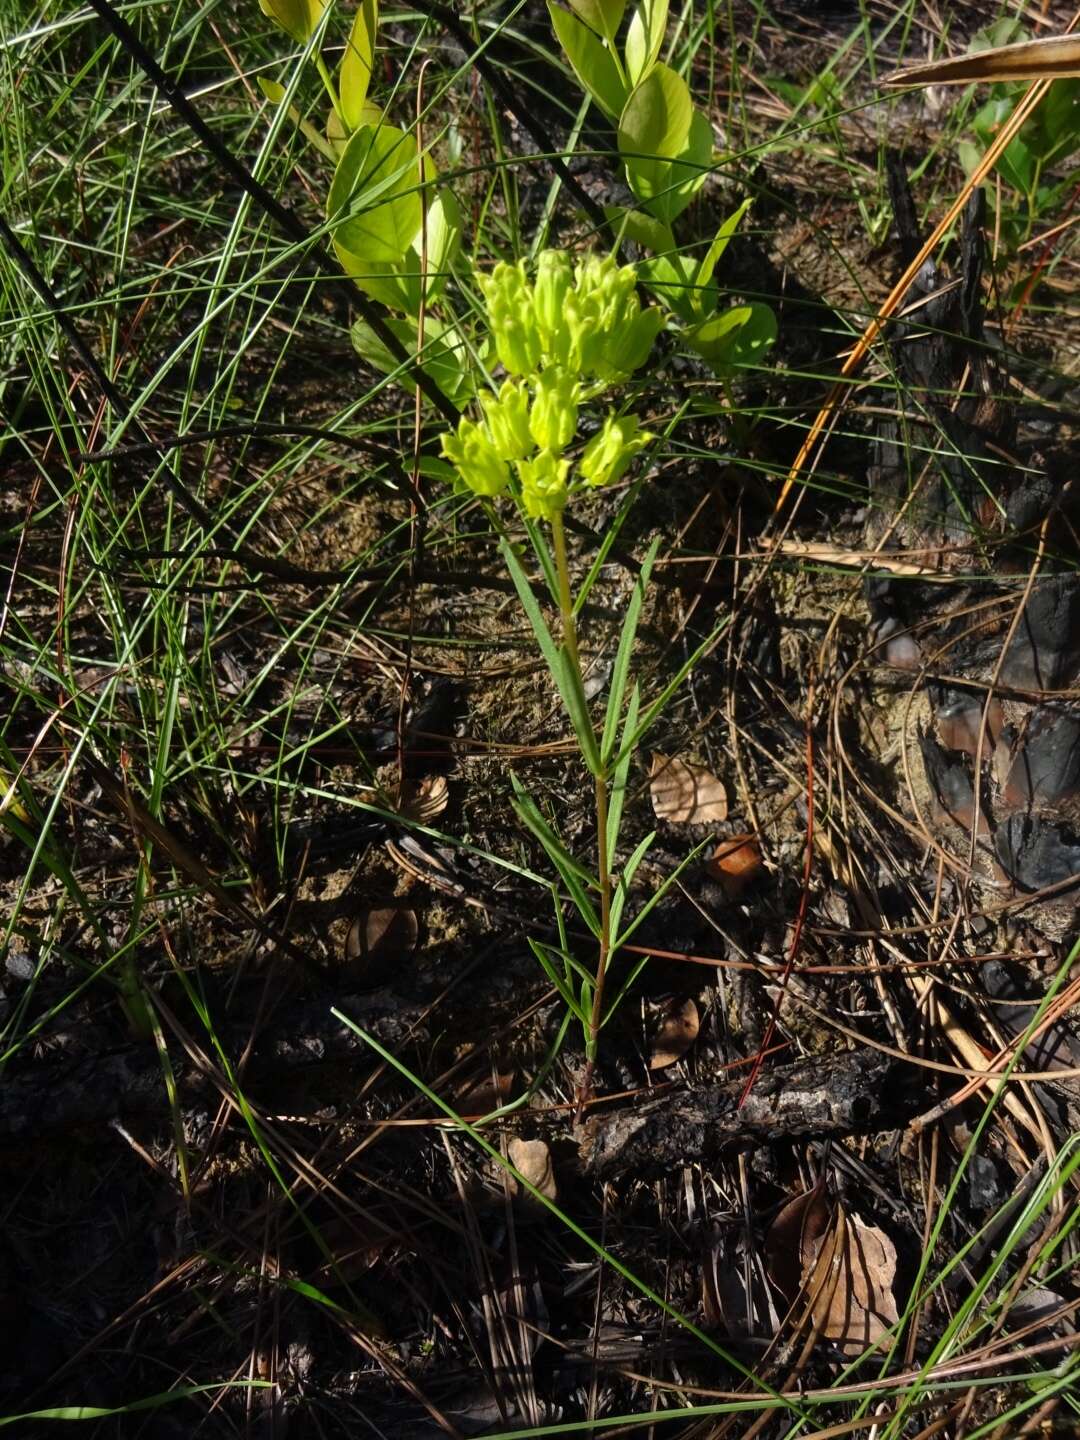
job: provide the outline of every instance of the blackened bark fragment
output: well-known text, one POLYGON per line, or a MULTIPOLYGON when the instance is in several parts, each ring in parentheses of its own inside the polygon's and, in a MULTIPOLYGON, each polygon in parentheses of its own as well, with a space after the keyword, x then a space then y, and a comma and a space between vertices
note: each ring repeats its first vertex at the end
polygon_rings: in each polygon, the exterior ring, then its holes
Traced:
MULTIPOLYGON (((131 1115, 168 1114, 169 1102, 160 1060, 153 1046, 131 1046, 110 1054, 89 1055, 75 1062, 44 1063, 19 1074, 6 1076, 0 1091, 0 1145, 88 1129, 131 1115)), ((296 1007, 288 1023, 278 1023, 260 1037, 244 1075, 245 1087, 256 1102, 260 1083, 270 1084, 285 1072, 371 1055, 363 1040, 329 1012, 332 1003, 386 1045, 396 1048, 408 1040, 423 1041, 419 1007, 403 1004, 392 997, 364 996, 319 1001, 296 1007)), ((217 1093, 211 1080, 177 1050, 171 1056, 180 1091, 181 1105, 204 1101, 217 1093)), ((249 1032, 237 1024, 224 1031, 227 1048, 235 1058, 244 1052, 249 1032)))
POLYGON ((1054 689, 1066 684, 1075 676, 1080 665, 1080 580, 1074 575, 1048 576, 1036 582, 1024 608, 1020 623, 1008 649, 1002 669, 1002 678, 1008 684, 1027 689, 1054 689))
POLYGON ((922 1071, 874 1051, 857 1051, 823 1059, 813 1058, 762 1072, 741 1109, 738 1104, 746 1079, 721 1086, 696 1087, 599 1119, 583 1147, 583 1159, 599 1179, 663 1173, 678 1165, 706 1159, 728 1146, 740 1148, 807 1135, 820 1138, 872 1133, 902 1126, 930 1102, 922 1071))

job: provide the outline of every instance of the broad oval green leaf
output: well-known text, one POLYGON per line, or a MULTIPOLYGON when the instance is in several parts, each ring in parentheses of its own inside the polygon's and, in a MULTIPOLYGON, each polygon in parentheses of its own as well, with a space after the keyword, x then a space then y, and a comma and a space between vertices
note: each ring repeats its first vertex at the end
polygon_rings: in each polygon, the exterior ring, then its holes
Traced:
POLYGON ((665 34, 668 15, 668 0, 640 0, 640 4, 631 19, 626 39, 625 54, 628 77, 632 86, 638 84, 656 64, 665 34))
MULTIPOLYGON (((467 364, 468 352, 461 334, 454 324, 445 324, 429 316, 425 325, 425 342, 420 356, 421 368, 451 400, 460 403, 469 395, 472 385, 471 373, 467 364)), ((352 343, 358 354, 376 369, 386 374, 401 374, 401 365, 379 338, 363 320, 356 320, 351 329, 352 343)), ((414 322, 394 317, 386 317, 387 326, 409 353, 415 353, 417 329, 414 322)))
POLYGON ((360 0, 340 67, 339 78, 339 97, 343 119, 349 131, 353 131, 370 122, 365 113, 367 98, 374 61, 377 26, 377 0, 360 0))
POLYGON ((626 0, 567 0, 572 8, 584 23, 599 35, 611 40, 615 37, 626 7, 626 0))
MULTIPOLYGON (((391 265, 362 259, 335 241, 335 249, 344 268, 362 290, 381 303, 414 317, 420 312, 423 230, 417 233, 403 258, 391 265)), ((462 230, 460 209, 452 192, 443 189, 431 202, 427 215, 426 300, 430 302, 437 298, 446 283, 450 264, 459 244, 462 230)))
POLYGON ((625 238, 659 255, 676 249, 676 243, 670 227, 645 212, 613 205, 604 206, 606 217, 617 240, 625 238))
POLYGON ((664 64, 656 64, 633 91, 620 118, 618 140, 630 187, 650 212, 669 225, 685 207, 704 182, 712 159, 712 131, 704 115, 694 108, 686 85, 679 75, 664 64))
POLYGON ((320 22, 328 0, 259 0, 261 12, 272 19, 296 41, 306 45, 320 22))
POLYGON ((657 256, 644 261, 639 267, 641 274, 650 288, 665 305, 689 325, 698 318, 697 263, 693 258, 674 251, 670 254, 657 256))
POLYGON ((668 66, 658 63, 636 87, 627 102, 620 118, 619 129, 620 151, 633 152, 645 156, 672 158, 680 154, 687 142, 694 110, 689 90, 682 78, 668 66))
POLYGON ((775 341, 778 327, 775 312, 766 304, 756 303, 732 308, 705 321, 685 336, 687 342, 719 376, 729 376, 739 369, 759 365, 775 341))
POLYGON ((556 35, 579 81, 609 118, 617 120, 625 104, 628 92, 611 51, 577 16, 548 0, 548 8, 556 35))
MULTIPOLYGON (((339 160, 330 189, 327 211, 329 220, 334 224, 333 239, 336 246, 365 263, 394 264, 405 255, 420 227, 422 215, 419 185, 420 175, 415 138, 393 125, 364 126, 351 136, 339 160)), ((425 160, 425 181, 430 181, 433 172, 430 161, 425 160)))

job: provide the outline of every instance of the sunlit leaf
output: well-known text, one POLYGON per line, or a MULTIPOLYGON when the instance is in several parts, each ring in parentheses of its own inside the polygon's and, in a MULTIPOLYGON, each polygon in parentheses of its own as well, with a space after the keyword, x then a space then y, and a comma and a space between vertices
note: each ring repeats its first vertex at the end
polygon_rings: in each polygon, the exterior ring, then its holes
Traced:
POLYGON ((426 267, 423 266, 423 229, 417 232, 405 254, 393 264, 366 261, 335 240, 335 250, 345 270, 368 295, 391 308, 415 317, 419 315, 422 267, 427 276, 426 297, 428 303, 436 298, 445 286, 451 262, 460 242, 461 234, 460 209, 451 191, 440 191, 429 205, 426 219, 427 231, 426 267))
POLYGON ((577 16, 548 0, 548 8, 557 37, 579 81, 610 119, 617 119, 626 101, 627 90, 620 75, 611 51, 577 16))
POLYGON ((344 122, 351 132, 370 122, 365 109, 374 60, 377 25, 377 0, 360 0, 339 72, 339 96, 344 122))
POLYGON ((646 212, 613 205, 604 206, 606 217, 616 237, 627 239, 658 254, 676 250, 676 243, 670 227, 646 212))
POLYGON ((664 37, 668 14, 668 0, 641 0, 631 19, 626 40, 625 53, 628 75, 631 84, 636 85, 648 72, 657 61, 664 37))
POLYGON ((272 19, 294 39, 301 44, 306 44, 320 22, 328 0, 259 0, 261 12, 272 19))
MULTIPOLYGON (((425 342, 421 357, 421 368, 450 399, 459 402, 471 391, 472 379, 467 363, 467 351, 464 340, 455 326, 444 324, 430 315, 425 326, 425 342)), ((357 319, 350 331, 353 346, 362 358, 383 374, 400 373, 401 365, 366 322, 357 319)), ((386 316, 387 327, 410 353, 416 350, 416 322, 386 316)))
MULTIPOLYGON (((420 228, 422 217, 419 168, 415 138, 393 125, 363 126, 351 137, 339 161, 331 186, 327 207, 328 217, 334 223, 334 243, 363 262, 393 264, 405 255, 420 228)), ((426 180, 433 178, 433 168, 425 157, 424 170, 426 180)))
POLYGON ((752 204, 752 200, 748 198, 720 226, 716 236, 702 260, 695 277, 698 290, 695 300, 695 307, 701 314, 713 307, 706 304, 704 291, 710 284, 716 265, 726 249, 743 218, 752 204))
POLYGON ((567 0, 572 9, 583 22, 599 35, 609 39, 613 39, 621 22, 626 6, 626 0, 567 0))
POLYGON ((769 306, 761 304, 734 307, 708 319, 684 335, 687 342, 719 375, 729 376, 741 368, 759 365, 777 337, 777 323, 775 314, 769 306))
POLYGON ((656 64, 628 98, 619 121, 618 142, 631 189, 650 212, 670 225, 704 182, 712 156, 712 133, 706 117, 694 109, 686 84, 679 75, 664 64, 656 64))

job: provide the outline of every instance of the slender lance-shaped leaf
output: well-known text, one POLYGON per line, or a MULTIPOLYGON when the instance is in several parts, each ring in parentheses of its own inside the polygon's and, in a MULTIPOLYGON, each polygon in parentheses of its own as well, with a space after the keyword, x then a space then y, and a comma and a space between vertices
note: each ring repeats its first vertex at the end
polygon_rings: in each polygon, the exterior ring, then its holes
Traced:
POLYGON ((639 494, 643 484, 643 478, 639 478, 627 491, 614 518, 606 528, 594 559, 573 603, 573 611, 575 618, 580 614, 616 540, 639 494))
POLYGON ((629 735, 624 734, 621 750, 615 762, 616 767, 621 764, 626 755, 634 750, 662 712, 673 695, 693 668, 715 643, 727 627, 729 621, 726 617, 690 656, 657 698, 647 709, 641 721, 629 735))
POLYGON ((702 260, 695 277, 697 290, 694 297, 695 309, 704 312, 704 291, 711 281, 716 265, 726 249, 743 218, 752 205, 752 198, 748 198, 721 224, 713 241, 702 260))
POLYGON ((600 748, 601 758, 605 766, 611 757, 623 704, 635 637, 645 594, 659 547, 660 537, 656 537, 650 546, 643 562, 626 611, 612 673, 604 727, 600 748))
POLYGON ((668 15, 668 0, 641 0, 629 24, 625 48, 628 77, 632 86, 640 82, 657 61, 664 37, 668 15))
POLYGON ((647 954, 638 957, 607 1006, 600 1022, 600 1030, 604 1027, 612 1017, 636 980, 652 957, 647 954))
POLYGON ((559 652, 560 668, 555 677, 571 720, 583 759, 591 774, 598 777, 602 774, 602 765, 598 746, 589 711, 580 670, 577 662, 564 647, 559 652))
POLYGON ((617 935, 633 879, 640 864, 655 838, 656 832, 652 830, 637 846, 624 867, 612 902, 610 914, 610 933, 617 935))
POLYGON ((357 129, 365 122, 365 109, 374 60, 377 25, 377 0, 360 0, 340 68, 339 79, 339 96, 343 117, 350 131, 357 129))
POLYGON ((577 667, 565 652, 556 646, 533 593, 527 577, 508 539, 504 535, 500 541, 500 549, 545 660, 556 684, 572 724, 586 764, 594 776, 599 773, 600 760, 595 734, 592 727, 580 674, 577 667))
POLYGON ((556 990, 568 1008, 582 1024, 587 1023, 587 1018, 579 1008, 579 1003, 565 977, 561 976, 546 952, 546 948, 532 937, 527 938, 531 950, 556 990))
MULTIPOLYGON (((629 781, 629 770, 634 751, 628 748, 613 769, 606 832, 609 863, 614 864, 626 794, 629 781)), ((635 682, 627 709, 623 734, 632 734, 637 725, 640 694, 639 687, 635 682)))
POLYGON ((611 944, 613 952, 625 945, 651 912, 667 893, 686 869, 706 847, 711 841, 707 838, 695 847, 661 884, 630 923, 625 931, 611 944))
POLYGON ((512 803, 520 821, 539 841, 558 872, 583 920, 595 936, 600 934, 600 921, 585 888, 586 884, 596 885, 594 879, 570 856, 542 816, 532 799, 527 794, 516 776, 512 776, 517 798, 512 803))

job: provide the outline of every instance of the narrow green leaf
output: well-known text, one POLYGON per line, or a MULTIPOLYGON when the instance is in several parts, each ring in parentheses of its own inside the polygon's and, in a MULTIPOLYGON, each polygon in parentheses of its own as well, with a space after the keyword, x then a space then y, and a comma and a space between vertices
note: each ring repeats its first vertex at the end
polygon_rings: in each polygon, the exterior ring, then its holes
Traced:
MULTIPOLYGON (((622 816, 629 779, 629 770, 634 751, 629 748, 614 769, 612 777, 607 827, 608 851, 612 864, 616 855, 622 816)), ((637 723, 639 704, 639 688, 636 683, 632 691, 623 732, 624 736, 632 733, 637 723)))
POLYGON ((695 279, 697 290, 694 297, 694 308, 700 314, 706 314, 706 308, 704 291, 710 284, 716 265, 726 249, 743 218, 752 205, 752 198, 748 198, 723 222, 699 267, 695 279))
POLYGON ((559 582, 556 567, 550 548, 545 540, 542 527, 538 522, 523 516, 523 524, 538 561, 544 574, 553 605, 557 608, 560 602, 559 582))
POLYGON ((521 603, 535 635, 545 661, 553 678, 557 678, 560 663, 558 650, 545 621, 528 579, 509 540, 503 534, 500 538, 500 550, 516 589, 521 603))
POLYGON ((558 872, 583 920, 593 934, 599 937, 601 927, 599 918, 582 882, 595 885, 595 880, 569 854, 542 817, 538 809, 521 786, 516 776, 512 776, 518 798, 512 803, 519 820, 539 841, 558 872))
POLYGON ((652 831, 639 843, 623 868, 615 894, 612 900, 610 915, 610 933, 617 936, 622 917, 636 871, 655 838, 656 832, 652 831))
POLYGON ((588 1023, 578 1009, 578 1001, 565 978, 559 974, 546 952, 546 948, 532 937, 527 937, 530 948, 552 984, 570 1011, 583 1023, 588 1023))
POLYGON ((668 18, 668 0, 641 0, 631 20, 626 38, 625 53, 628 77, 632 85, 636 85, 649 71, 657 61, 664 37, 668 18))
POLYGON ((591 774, 598 776, 601 772, 600 754, 578 665, 565 649, 561 648, 559 652, 559 669, 556 673, 556 679, 585 763, 591 774))
POLYGON ((515 772, 511 771, 511 781, 515 797, 515 805, 520 811, 520 817, 552 858, 557 860, 561 869, 573 874, 581 881, 595 888, 597 884, 596 877, 570 854, 543 817, 538 807, 515 772))
POLYGON ((339 99, 344 120, 350 132, 359 128, 365 123, 365 108, 374 61, 377 26, 377 0, 360 0, 340 67, 339 80, 339 99))
POLYGON ((592 563, 573 603, 573 612, 576 618, 580 614, 602 570, 623 526, 635 503, 645 479, 641 476, 627 489, 614 518, 604 531, 592 563))
POLYGON ((577 16, 548 0, 548 8, 556 35, 579 81, 610 119, 617 120, 626 102, 627 90, 611 51, 577 16))
POLYGON ((646 918, 667 893, 686 869, 706 847, 711 841, 711 836, 698 844, 660 885, 624 931, 613 943, 612 950, 617 950, 626 944, 646 918))
POLYGON ((601 761, 606 765, 612 753, 623 704, 631 659, 643 602, 660 543, 659 535, 652 542, 643 562, 627 607, 611 677, 604 728, 600 748, 601 761))
POLYGON ((673 695, 702 656, 714 645, 729 623, 729 619, 725 618, 683 663, 676 674, 665 687, 661 694, 647 709, 639 724, 635 726, 629 735, 624 731, 620 752, 615 761, 616 768, 634 750, 662 712, 673 695))
POLYGON ((615 1013, 638 977, 652 958, 649 954, 645 954, 637 958, 604 1011, 600 1024, 602 1030, 615 1013))

